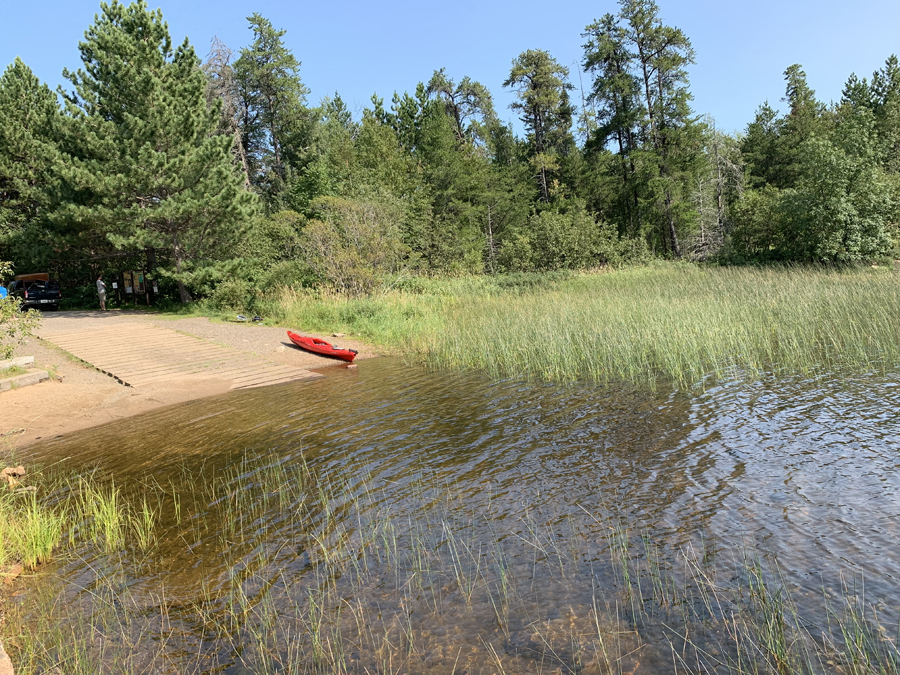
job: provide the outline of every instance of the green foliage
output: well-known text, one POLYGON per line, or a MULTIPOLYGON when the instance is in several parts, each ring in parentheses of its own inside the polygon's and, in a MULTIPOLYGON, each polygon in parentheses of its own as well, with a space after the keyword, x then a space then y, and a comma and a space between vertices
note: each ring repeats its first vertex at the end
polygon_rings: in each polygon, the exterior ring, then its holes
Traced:
POLYGON ((795 188, 780 190, 770 185, 747 194, 736 209, 734 230, 731 235, 729 259, 738 261, 770 259, 850 263, 874 259, 892 252, 898 213, 896 182, 880 166, 878 160, 878 137, 873 114, 867 108, 854 108, 848 105, 838 111, 836 126, 827 137, 812 136, 798 149, 795 188))
MULTIPOLYGON (((39 324, 39 313, 32 311, 23 311, 19 304, 19 300, 11 296, 0 298, 0 360, 9 359, 16 347, 20 344, 36 330, 39 324)), ((12 273, 12 266, 8 263, 0 260, 0 284, 12 273)))
POLYGON ((843 117, 831 139, 812 138, 800 148, 800 174, 796 191, 786 195, 785 204, 788 229, 787 235, 793 259, 826 261, 844 263, 864 261, 886 254, 892 248, 891 231, 896 221, 897 207, 889 182, 876 161, 874 118, 869 112, 857 111, 843 117))
POLYGON ((802 171, 800 147, 811 138, 828 135, 830 122, 825 113, 824 106, 815 99, 815 92, 808 86, 805 73, 797 63, 785 70, 786 91, 783 101, 788 104, 789 110, 786 115, 779 117, 776 111, 766 102, 758 109, 754 121, 749 125, 740 145, 750 171, 750 182, 753 187, 768 185, 781 189, 795 187, 802 171))
POLYGON ((617 266, 626 263, 639 263, 644 257, 647 249, 640 241, 621 239, 613 225, 596 221, 581 203, 566 204, 564 209, 545 210, 532 216, 529 220, 526 228, 505 241, 500 257, 501 264, 506 271, 545 271, 586 269, 607 264, 617 266))
POLYGON ((374 198, 354 200, 329 197, 322 197, 313 202, 311 207, 316 217, 307 224, 302 234, 302 245, 311 268, 327 283, 336 290, 354 297, 371 293, 383 283, 385 276, 396 272, 401 266, 405 251, 397 221, 400 212, 396 204, 387 199, 378 200, 374 198))
POLYGON ((696 207, 692 198, 693 185, 704 164, 699 150, 704 130, 691 111, 687 66, 694 62, 694 54, 689 39, 681 30, 664 24, 659 15, 659 7, 651 0, 621 0, 618 16, 608 14, 586 27, 583 67, 594 76, 589 99, 597 111, 595 120, 587 120, 587 154, 595 161, 588 163, 589 183, 600 195, 588 199, 593 204, 597 204, 621 232, 631 237, 643 236, 652 247, 678 257, 682 255, 681 239, 693 232, 697 219, 696 207), (610 146, 615 150, 615 158, 609 158, 610 146))
POLYGON ((787 243, 784 238, 786 230, 781 205, 781 191, 771 186, 766 186, 760 189, 747 191, 735 208, 733 214, 734 225, 726 248, 721 255, 723 262, 743 263, 785 258, 787 243))
POLYGON ((57 155, 54 140, 59 132, 60 112, 56 98, 46 85, 40 83, 38 77, 17 57, 0 78, 0 138, 0 245, 19 234, 21 230, 40 217, 49 200, 45 187, 51 180, 51 166, 57 155))
POLYGON ((191 300, 188 287, 216 277, 215 264, 221 250, 239 236, 253 203, 252 196, 242 190, 240 175, 235 171, 230 155, 232 138, 218 134, 219 109, 207 107, 205 97, 206 82, 197 57, 187 41, 173 51, 168 31, 159 11, 149 12, 144 3, 134 3, 126 7, 115 1, 104 7, 80 48, 85 70, 67 74, 76 91, 66 102, 75 151, 62 170, 63 179, 70 188, 90 195, 89 199, 65 204, 54 215, 55 222, 76 228, 101 231, 119 249, 161 248, 170 252, 174 267, 158 270, 178 282, 182 303, 191 300))
POLYGON ((557 62, 548 52, 541 50, 527 50, 516 57, 504 86, 514 88, 518 100, 511 105, 513 109, 520 111, 522 121, 528 133, 526 140, 528 162, 536 179, 541 202, 550 202, 551 193, 559 190, 561 160, 574 149, 574 140, 571 134, 572 116, 573 112, 568 93, 573 87, 568 81, 569 70, 557 62))
POLYGON ((488 89, 478 82, 465 77, 457 84, 447 76, 443 68, 434 73, 427 87, 427 93, 438 98, 443 103, 445 111, 451 122, 451 128, 459 143, 485 144, 489 141, 487 134, 490 127, 497 123, 491 95, 488 89))
POLYGON ((334 98, 325 97, 319 109, 319 122, 313 129, 306 164, 292 175, 281 200, 292 209, 308 215, 309 203, 318 196, 336 196, 348 190, 358 176, 358 163, 355 137, 359 130, 359 125, 353 121, 350 113, 340 96, 335 94, 334 98))
POLYGON ((24 270, 48 270, 62 281, 69 303, 98 272, 150 266, 164 288, 177 288, 181 302, 203 295, 219 308, 255 308, 277 287, 323 285, 356 295, 374 291, 400 269, 418 274, 459 276, 517 270, 548 271, 640 262, 651 255, 720 261, 807 260, 854 262, 887 254, 894 246, 900 185, 900 64, 893 56, 868 80, 850 76, 840 107, 818 103, 799 64, 784 71, 786 115, 764 104, 742 137, 721 134, 709 117, 701 121, 692 110, 688 71, 695 54, 684 32, 665 23, 654 0, 619 0, 619 8, 585 27, 583 68, 589 76, 575 140, 569 71, 545 50, 525 50, 514 60, 505 85, 517 94, 512 106, 526 127, 522 138, 500 120, 488 88, 471 78, 434 69, 430 79, 386 101, 376 95, 357 120, 337 93, 310 108, 297 59, 285 43, 285 32, 257 13, 247 17, 252 38, 238 56, 216 39, 202 68, 188 41, 174 47, 160 11, 116 0, 103 6, 81 45, 82 70, 64 73, 74 87, 54 96, 18 58, 0 78, 0 251, 24 270))
POLYGON ((215 309, 242 310, 256 310, 257 305, 269 290, 281 287, 301 287, 313 285, 318 279, 305 260, 302 232, 307 220, 303 215, 293 211, 281 211, 268 216, 259 213, 251 222, 244 235, 230 253, 239 263, 230 275, 216 285, 209 297, 209 305, 215 309))
POLYGON ((287 31, 275 29, 269 20, 256 13, 248 18, 254 39, 251 45, 243 50, 234 65, 234 76, 241 102, 241 142, 247 158, 251 180, 260 192, 273 199, 283 190, 291 168, 301 169, 303 150, 310 136, 314 119, 305 105, 305 98, 308 91, 299 76, 300 63, 285 46, 282 39, 287 31))

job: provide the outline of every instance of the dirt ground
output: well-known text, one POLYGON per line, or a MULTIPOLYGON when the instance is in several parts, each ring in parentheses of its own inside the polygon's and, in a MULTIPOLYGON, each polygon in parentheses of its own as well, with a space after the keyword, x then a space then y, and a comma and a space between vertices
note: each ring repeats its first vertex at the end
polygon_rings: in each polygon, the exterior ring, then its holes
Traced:
MULTIPOLYGON (((17 348, 14 356, 35 356, 35 366, 50 371, 51 380, 39 384, 0 393, 0 451, 22 448, 38 440, 55 437, 162 407, 227 392, 227 384, 220 380, 169 381, 143 387, 128 387, 71 356, 66 352, 39 338, 31 338, 17 348)), ((246 323, 213 322, 206 318, 175 318, 127 310, 104 312, 57 312, 45 314, 38 335, 46 336, 140 321, 189 334, 214 343, 252 353, 268 361, 314 370, 327 376, 328 369, 336 366, 335 360, 302 351, 289 342, 284 328, 246 323)), ((378 355, 373 348, 353 340, 303 332, 298 326, 297 332, 322 337, 341 346, 359 350, 359 360, 378 355)))

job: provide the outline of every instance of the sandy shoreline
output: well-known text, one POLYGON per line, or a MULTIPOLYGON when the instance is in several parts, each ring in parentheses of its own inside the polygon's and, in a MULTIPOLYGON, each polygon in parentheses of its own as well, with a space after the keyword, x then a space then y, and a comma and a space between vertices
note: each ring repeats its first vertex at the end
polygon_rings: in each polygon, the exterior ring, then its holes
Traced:
MULTIPOLYGON (((15 356, 35 356, 35 367, 49 369, 51 380, 39 384, 0 393, 0 450, 11 452, 37 442, 146 412, 158 408, 225 393, 229 388, 222 380, 189 378, 139 387, 127 387, 40 338, 31 338, 16 349, 15 356)), ((45 315, 39 335, 46 337, 56 332, 70 331, 79 326, 87 329, 141 321, 185 333, 213 343, 247 352, 267 361, 314 370, 335 366, 336 361, 298 350, 287 341, 284 328, 237 323, 213 322, 206 318, 173 318, 140 312, 103 312, 58 312, 45 315)), ((342 337, 339 345, 359 350, 359 359, 379 355, 370 347, 342 337)))

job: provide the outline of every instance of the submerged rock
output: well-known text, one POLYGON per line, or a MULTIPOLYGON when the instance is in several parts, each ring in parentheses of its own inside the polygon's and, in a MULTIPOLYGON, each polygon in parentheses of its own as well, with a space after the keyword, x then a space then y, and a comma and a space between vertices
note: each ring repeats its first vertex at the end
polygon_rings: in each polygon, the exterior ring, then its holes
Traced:
POLYGON ((13 564, 4 574, 4 580, 6 584, 11 584, 17 577, 23 573, 24 569, 23 565, 19 564, 13 564))
POLYGON ((0 646, 0 675, 14 675, 14 669, 11 661, 4 649, 1 643, 0 646))

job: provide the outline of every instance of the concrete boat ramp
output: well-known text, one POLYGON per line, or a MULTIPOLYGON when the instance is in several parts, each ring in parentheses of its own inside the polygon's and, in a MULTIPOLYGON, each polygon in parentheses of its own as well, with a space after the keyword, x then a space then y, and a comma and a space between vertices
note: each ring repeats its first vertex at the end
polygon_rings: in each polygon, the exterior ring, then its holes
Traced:
POLYGON ((230 390, 265 386, 322 376, 305 368, 276 361, 251 352, 211 342, 190 334, 155 324, 137 317, 130 321, 128 316, 110 316, 106 322, 94 313, 79 320, 70 313, 45 315, 40 337, 128 386, 139 388, 151 386, 165 386, 167 382, 183 384, 192 380, 222 380, 230 390))

